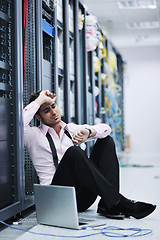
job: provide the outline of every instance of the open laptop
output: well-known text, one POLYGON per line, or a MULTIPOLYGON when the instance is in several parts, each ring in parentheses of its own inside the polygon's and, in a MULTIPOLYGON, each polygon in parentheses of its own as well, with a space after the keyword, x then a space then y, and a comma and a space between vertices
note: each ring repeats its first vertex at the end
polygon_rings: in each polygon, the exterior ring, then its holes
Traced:
POLYGON ((91 227, 95 227, 105 225, 105 222, 101 220, 93 219, 79 219, 78 216, 76 198, 75 189, 74 187, 62 186, 53 185, 45 186, 47 185, 34 184, 34 190, 35 202, 37 218, 38 223, 43 224, 54 226, 69 228, 76 229, 84 229, 89 226, 91 227))

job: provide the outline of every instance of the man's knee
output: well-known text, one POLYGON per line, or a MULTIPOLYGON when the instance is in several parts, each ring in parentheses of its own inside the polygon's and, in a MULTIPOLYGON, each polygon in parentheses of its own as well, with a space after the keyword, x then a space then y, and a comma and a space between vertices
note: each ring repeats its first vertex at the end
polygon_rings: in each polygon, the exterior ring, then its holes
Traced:
POLYGON ((97 140, 97 142, 101 143, 99 144, 104 144, 106 146, 110 148, 113 147, 115 147, 115 145, 114 141, 112 137, 108 135, 107 137, 100 139, 97 140))
POLYGON ((74 146, 69 147, 66 152, 66 153, 71 154, 78 154, 76 153, 80 152, 81 149, 77 146, 74 145, 74 146))
POLYGON ((75 160, 79 158, 79 157, 84 155, 85 153, 80 147, 76 146, 70 146, 72 147, 68 148, 65 154, 65 155, 71 159, 75 159, 75 160))
POLYGON ((111 145, 115 145, 114 141, 112 137, 108 135, 105 139, 106 139, 107 143, 111 145))

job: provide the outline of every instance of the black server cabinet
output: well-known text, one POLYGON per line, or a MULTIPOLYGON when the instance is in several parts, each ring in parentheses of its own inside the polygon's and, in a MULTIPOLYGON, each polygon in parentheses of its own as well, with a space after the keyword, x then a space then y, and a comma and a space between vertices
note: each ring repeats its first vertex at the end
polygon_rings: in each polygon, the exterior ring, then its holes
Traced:
MULTIPOLYGON (((36 36, 35 32, 36 27, 35 24, 36 8, 36 4, 35 0, 23 0, 23 77, 23 107, 24 107, 28 104, 31 93, 35 92, 37 89, 37 77, 36 73, 37 69, 36 62, 36 36)), ((23 178, 24 182, 23 201, 23 208, 26 209, 26 208, 31 206, 34 202, 33 193, 33 183, 37 182, 37 178, 32 162, 26 149, 25 147, 24 150, 24 167, 23 178)), ((31 127, 34 123, 34 118, 31 123, 31 127)))
POLYGON ((0 219, 4 220, 16 214, 22 210, 22 191, 23 187, 22 176, 22 165, 20 159, 23 163, 23 148, 21 144, 22 140, 22 121, 21 123, 22 105, 21 96, 22 96, 20 84, 23 77, 21 70, 21 59, 22 41, 21 34, 22 26, 17 17, 21 18, 21 2, 17 0, 13 1, 9 0, 1 0, 0 3, 0 162, 1 166, 0 171, 0 219))
MULTIPOLYGON (((10 22, 11 12, 10 14, 11 3, 6 2, 5 6, 1 0, 0 13, 0 159, 1 163, 0 174, 0 192, 4 194, 0 194, 0 204, 1 208, 5 207, 10 204, 14 202, 13 191, 14 180, 12 177, 13 172, 12 165, 12 160, 10 154, 11 150, 10 148, 13 143, 13 137, 10 136, 11 129, 10 128, 12 122, 13 124, 13 116, 11 119, 11 104, 12 98, 11 94, 12 82, 10 65, 12 64, 11 54, 12 38, 12 26, 10 22)), ((13 129, 12 132, 13 135, 13 129)))
MULTIPOLYGON (((54 50, 55 40, 55 33, 54 22, 55 16, 54 1, 36 0, 24 0, 23 3, 23 42, 24 52, 23 67, 24 71, 23 92, 23 97, 24 107, 28 104, 31 93, 39 90, 43 90, 47 89, 53 92, 54 86, 54 64, 55 54, 54 50)), ((24 171, 25 179, 24 205, 24 209, 34 204, 33 187, 34 183, 39 182, 31 160, 28 153, 26 149, 24 149, 25 163, 25 167, 24 171)), ((38 123, 33 119, 30 124, 32 126, 38 123)))
MULTIPOLYGON (((88 124, 93 125, 94 123, 95 116, 94 109, 94 87, 95 83, 94 83, 93 62, 93 51, 91 51, 87 52, 86 45, 86 16, 89 14, 86 9, 84 5, 80 2, 79 3, 79 14, 83 16, 84 18, 83 27, 79 32, 79 56, 80 68, 79 66, 80 72, 80 84, 79 82, 80 88, 80 100, 81 108, 80 112, 81 118, 81 123, 84 124, 88 124)), ((87 144, 86 142, 86 147, 85 151, 89 156, 92 146, 93 146, 93 142, 88 142, 87 144)))
POLYGON ((84 24, 82 29, 79 34, 79 42, 80 46, 79 50, 80 62, 80 80, 81 98, 81 122, 82 124, 87 123, 89 122, 88 113, 88 83, 87 79, 88 71, 88 63, 86 47, 86 38, 85 31, 86 33, 85 24, 85 18, 87 13, 86 10, 83 5, 79 1, 79 9, 80 13, 84 15, 84 24))
POLYGON ((78 123, 80 122, 80 102, 79 97, 80 99, 79 66, 79 61, 78 57, 79 53, 79 47, 78 34, 79 36, 78 27, 78 0, 72 1, 74 0, 66 0, 68 1, 59 0, 55 8, 54 21, 54 65, 53 63, 54 69, 54 90, 57 96, 57 103, 59 107, 62 116, 62 120, 66 122, 70 122, 70 121, 78 123))
MULTIPOLYGON (((54 31, 54 13, 55 15, 54 8, 54 1, 52 0, 48 1, 42 1, 42 14, 38 22, 42 21, 42 41, 43 45, 42 50, 43 48, 42 65, 42 89, 47 89, 52 92, 54 87, 53 83, 54 75, 53 77, 54 61, 54 44, 55 40, 54 31)), ((37 4, 40 4, 41 1, 37 1, 40 2, 37 4)))
POLYGON ((78 0, 74 0, 73 2, 74 10, 74 17, 73 15, 74 23, 74 32, 75 36, 74 41, 74 60, 75 78, 75 122, 78 124, 82 123, 81 122, 81 101, 80 94, 81 96, 80 81, 80 60, 79 56, 80 56, 79 52, 80 48, 79 43, 79 29, 78 20, 79 4, 78 0))

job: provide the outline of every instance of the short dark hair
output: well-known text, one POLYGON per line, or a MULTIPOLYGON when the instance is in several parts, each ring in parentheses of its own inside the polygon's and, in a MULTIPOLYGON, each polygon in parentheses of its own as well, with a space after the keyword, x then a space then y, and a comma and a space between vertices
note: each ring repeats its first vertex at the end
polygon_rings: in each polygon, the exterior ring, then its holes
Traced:
POLYGON ((38 91, 34 93, 31 94, 29 102, 30 103, 36 100, 40 94, 41 90, 39 91, 38 91))

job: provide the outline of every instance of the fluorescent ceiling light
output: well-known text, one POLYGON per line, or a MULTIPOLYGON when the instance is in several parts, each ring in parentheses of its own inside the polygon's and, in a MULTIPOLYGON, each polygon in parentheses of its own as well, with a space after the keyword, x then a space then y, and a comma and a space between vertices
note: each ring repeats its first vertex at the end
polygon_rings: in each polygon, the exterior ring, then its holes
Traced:
POLYGON ((151 22, 136 22, 128 23, 126 24, 129 29, 134 29, 132 30, 137 29, 156 29, 160 27, 159 24, 159 22, 157 21, 153 21, 151 22))
POLYGON ((117 0, 117 4, 120 9, 143 9, 145 8, 154 9, 158 6, 156 6, 156 1, 154 0, 117 0))

